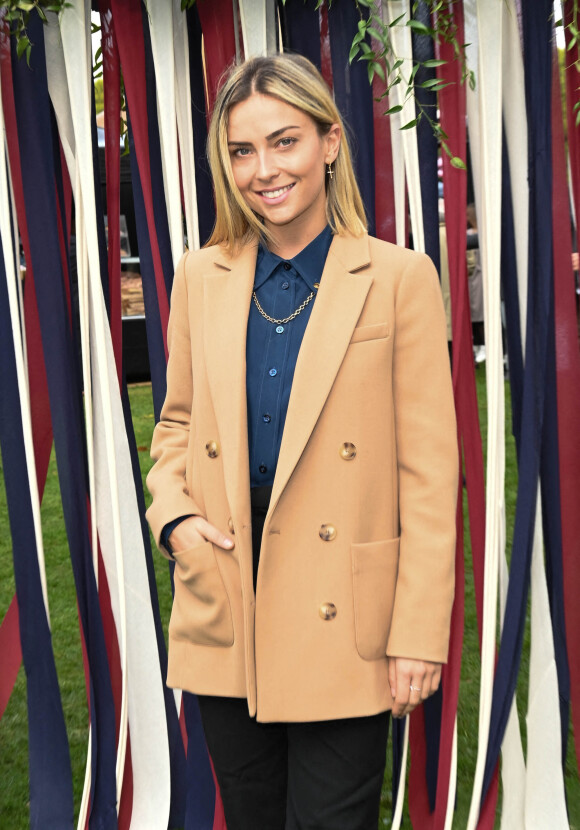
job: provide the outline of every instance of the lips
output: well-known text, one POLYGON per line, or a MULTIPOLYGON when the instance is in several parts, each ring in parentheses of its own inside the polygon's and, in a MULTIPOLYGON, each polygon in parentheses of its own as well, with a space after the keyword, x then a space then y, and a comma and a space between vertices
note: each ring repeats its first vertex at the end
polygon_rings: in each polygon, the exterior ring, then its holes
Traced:
POLYGON ((279 201, 283 201, 288 192, 294 187, 294 183, 274 189, 258 191, 258 194, 266 201, 270 203, 278 203, 279 201))

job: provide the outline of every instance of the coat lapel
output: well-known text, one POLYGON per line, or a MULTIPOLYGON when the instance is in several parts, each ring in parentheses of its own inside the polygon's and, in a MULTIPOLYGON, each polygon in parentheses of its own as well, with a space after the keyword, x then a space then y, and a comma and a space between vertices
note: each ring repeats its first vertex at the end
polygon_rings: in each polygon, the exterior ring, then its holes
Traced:
POLYGON ((335 236, 328 255, 315 304, 303 338, 296 366, 269 510, 269 518, 304 449, 331 389, 372 283, 372 276, 367 273, 356 273, 370 263, 368 237, 355 238, 335 236))
POLYGON ((249 466, 246 389, 246 341, 247 323, 254 279, 257 250, 257 244, 245 245, 238 255, 229 257, 221 251, 216 258, 216 269, 204 277, 204 345, 209 383, 219 431, 227 497, 234 520, 248 521, 250 513, 249 486, 249 466))

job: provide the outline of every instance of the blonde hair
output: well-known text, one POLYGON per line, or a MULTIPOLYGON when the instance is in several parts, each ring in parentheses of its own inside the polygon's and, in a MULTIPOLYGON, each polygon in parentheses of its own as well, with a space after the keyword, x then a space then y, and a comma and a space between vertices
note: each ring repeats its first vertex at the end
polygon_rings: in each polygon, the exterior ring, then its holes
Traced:
POLYGON ((209 129, 207 153, 213 180, 216 205, 216 220, 213 231, 206 245, 225 244, 230 251, 238 244, 257 238, 271 241, 269 234, 257 215, 247 205, 234 181, 227 139, 228 118, 231 108, 256 93, 274 97, 302 111, 313 119, 321 135, 325 135, 333 124, 338 123, 341 128, 341 139, 332 177, 327 177, 326 211, 328 223, 334 233, 359 236, 367 230, 367 224, 363 204, 353 170, 350 152, 341 116, 321 75, 310 61, 299 55, 280 54, 268 57, 255 57, 233 68, 227 76, 217 96, 209 129))

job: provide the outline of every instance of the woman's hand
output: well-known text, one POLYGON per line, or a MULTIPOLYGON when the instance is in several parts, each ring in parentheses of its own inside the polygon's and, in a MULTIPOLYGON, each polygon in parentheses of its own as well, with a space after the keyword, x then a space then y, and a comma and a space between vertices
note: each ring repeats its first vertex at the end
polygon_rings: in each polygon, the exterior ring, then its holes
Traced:
POLYGON ((442 664, 433 662, 395 657, 388 657, 388 676, 393 700, 392 717, 401 718, 407 715, 420 703, 426 699, 438 689, 440 682, 442 664))
POLYGON ((178 524, 171 533, 168 540, 172 551, 176 553, 203 543, 205 541, 209 541, 221 548, 229 550, 234 547, 234 541, 228 536, 223 533, 201 516, 190 516, 178 524))

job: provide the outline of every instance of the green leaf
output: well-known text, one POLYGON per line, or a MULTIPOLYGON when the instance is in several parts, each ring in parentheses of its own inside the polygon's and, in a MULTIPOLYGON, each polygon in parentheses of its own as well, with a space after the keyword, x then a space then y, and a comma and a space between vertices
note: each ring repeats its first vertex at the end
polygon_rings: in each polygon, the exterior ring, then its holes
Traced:
POLYGON ((383 34, 378 32, 374 27, 370 26, 367 30, 367 33, 377 40, 381 42, 383 41, 383 34))
POLYGON ((25 0, 20 0, 19 4, 19 8, 23 11, 29 12, 33 10, 35 6, 35 2, 29 2, 25 0))
POLYGON ((421 22, 413 19, 407 21, 406 25, 410 28, 416 33, 421 35, 434 36, 436 32, 421 22))
POLYGON ((418 118, 416 118, 408 122, 399 129, 403 130, 406 130, 411 129, 416 127, 418 123, 418 118))
POLYGON ((450 159, 450 163, 454 168, 463 170, 467 170, 467 167, 465 163, 460 157, 454 156, 450 159))
POLYGON ((30 44, 30 40, 26 35, 22 35, 17 42, 17 55, 19 59, 24 55, 26 51, 30 44))
POLYGON ((406 14, 405 12, 388 24, 388 27, 391 28, 397 25, 405 18, 406 14))
POLYGON ((385 73, 383 67, 380 63, 376 62, 374 64, 375 69, 375 73, 379 76, 382 81, 385 82, 386 80, 385 73))
POLYGON ((387 110, 382 114, 386 115, 390 115, 395 114, 402 111, 403 108, 402 105, 394 105, 387 110))
POLYGON ((26 49, 26 53, 25 51, 27 64, 30 68, 30 59, 32 47, 32 44, 29 44, 26 49))
POLYGON ((435 68, 443 65, 447 63, 447 60, 429 59, 422 63, 424 68, 435 68))
POLYGON ((442 82, 441 79, 436 78, 432 78, 420 83, 418 86, 422 88, 428 89, 432 87, 436 87, 438 85, 442 82))
POLYGON ((351 47, 348 60, 349 60, 349 65, 354 59, 359 51, 359 47, 357 43, 353 43, 351 47))

